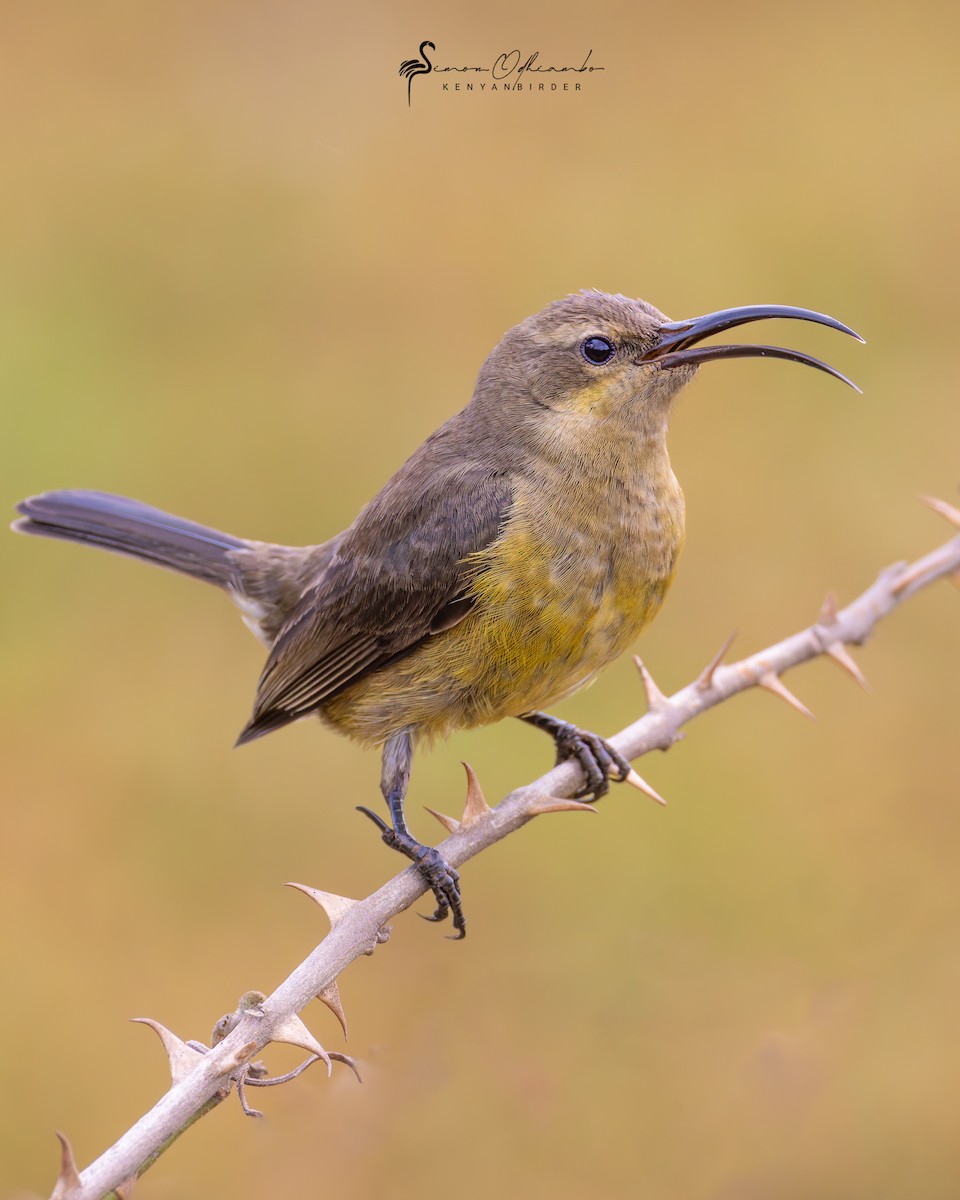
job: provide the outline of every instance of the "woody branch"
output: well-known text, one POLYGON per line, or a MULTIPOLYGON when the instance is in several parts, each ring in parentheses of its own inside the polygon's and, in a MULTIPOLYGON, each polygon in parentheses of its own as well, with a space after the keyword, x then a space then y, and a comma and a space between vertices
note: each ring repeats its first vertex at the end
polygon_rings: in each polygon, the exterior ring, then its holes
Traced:
MULTIPOLYGON (((323 1000, 336 1014, 347 1032, 336 980, 350 963, 388 939, 387 923, 423 895, 426 887, 416 868, 410 866, 364 900, 357 901, 294 884, 324 908, 332 926, 328 935, 268 997, 252 992, 241 998, 236 1012, 218 1022, 211 1047, 183 1041, 155 1021, 144 1019, 160 1036, 170 1063, 173 1083, 157 1104, 84 1171, 78 1171, 68 1140, 61 1135, 61 1171, 51 1200, 94 1200, 112 1194, 127 1200, 137 1178, 190 1124, 226 1098, 234 1084, 247 1113, 246 1088, 289 1080, 290 1076, 270 1080, 252 1058, 271 1042, 289 1042, 309 1052, 305 1065, 322 1060, 330 1071, 331 1059, 354 1065, 345 1055, 327 1052, 297 1016, 314 997, 323 1000)), ((829 595, 816 622, 807 628, 738 662, 722 663, 729 642, 697 679, 668 698, 637 659, 647 697, 647 713, 610 740, 627 758, 636 759, 656 748, 666 749, 678 739, 680 728, 704 711, 754 686, 767 689, 809 717, 809 712, 779 679, 787 669, 827 654, 863 686, 864 678, 845 647, 864 643, 882 619, 917 592, 945 576, 960 582, 960 539, 959 535, 913 563, 898 563, 881 572, 876 582, 843 609, 829 595)), ((434 813, 451 835, 438 847, 449 864, 461 865, 539 815, 568 810, 595 812, 591 805, 569 799, 582 780, 579 766, 566 762, 489 808, 469 766, 466 807, 460 820, 434 813)), ((960 510, 935 499, 924 501, 960 530, 960 510)), ((628 781, 660 800, 634 771, 628 781)))

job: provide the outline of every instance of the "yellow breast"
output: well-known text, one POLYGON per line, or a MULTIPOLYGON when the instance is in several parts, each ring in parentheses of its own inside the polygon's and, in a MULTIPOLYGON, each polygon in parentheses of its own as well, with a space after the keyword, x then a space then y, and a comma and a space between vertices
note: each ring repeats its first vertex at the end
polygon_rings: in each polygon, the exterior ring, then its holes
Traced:
POLYGON ((544 707, 572 692, 625 650, 657 612, 672 581, 683 536, 683 498, 669 467, 662 486, 651 490, 649 479, 631 486, 608 478, 533 479, 518 487, 511 512, 500 538, 470 561, 474 607, 458 625, 429 639, 410 655, 360 681, 327 705, 324 715, 347 734, 376 744, 407 725, 428 738, 544 707))

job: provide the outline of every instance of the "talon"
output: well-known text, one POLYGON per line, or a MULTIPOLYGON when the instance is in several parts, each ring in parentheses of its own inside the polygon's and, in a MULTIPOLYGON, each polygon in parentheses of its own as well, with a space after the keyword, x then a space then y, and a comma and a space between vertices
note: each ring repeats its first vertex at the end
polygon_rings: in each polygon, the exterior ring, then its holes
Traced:
POLYGON ((585 775, 585 785, 576 792, 577 797, 591 795, 594 801, 607 794, 612 777, 618 782, 624 780, 630 768, 621 755, 597 735, 569 726, 556 737, 558 763, 573 759, 579 763, 585 775))
POLYGON ((614 757, 614 761, 620 772, 616 782, 625 782, 632 770, 630 761, 608 744, 608 748, 614 757))
POLYGON ((437 908, 432 916, 423 916, 427 920, 433 922, 443 921, 452 911, 454 928, 459 931, 455 938, 457 941, 465 935, 465 922, 460 901, 459 874, 454 868, 450 867, 434 847, 420 847, 420 852, 415 861, 421 874, 437 900, 437 908))
POLYGON ((585 783, 575 794, 576 798, 589 797, 590 802, 596 801, 608 792, 610 781, 621 782, 625 781, 631 769, 629 761, 609 743, 597 735, 542 713, 531 713, 522 718, 553 736, 557 751, 557 765, 572 760, 578 761, 584 774, 585 783))
POLYGON ((417 914, 420 918, 428 922, 435 923, 446 919, 449 914, 449 908, 445 906, 443 907, 438 906, 437 910, 431 915, 420 913, 417 914))
POLYGON ((356 810, 367 816, 380 830, 385 840, 388 834, 392 834, 393 830, 383 819, 368 808, 364 806, 356 806, 356 810))
POLYGON ((452 911, 454 928, 458 931, 452 940, 459 940, 465 936, 465 920, 462 910, 459 886, 460 874, 447 863, 435 848, 420 843, 405 829, 398 831, 365 806, 357 806, 357 810, 369 817, 381 832, 381 837, 385 844, 412 860, 437 901, 437 907, 433 915, 417 914, 427 921, 436 922, 444 920, 452 911))

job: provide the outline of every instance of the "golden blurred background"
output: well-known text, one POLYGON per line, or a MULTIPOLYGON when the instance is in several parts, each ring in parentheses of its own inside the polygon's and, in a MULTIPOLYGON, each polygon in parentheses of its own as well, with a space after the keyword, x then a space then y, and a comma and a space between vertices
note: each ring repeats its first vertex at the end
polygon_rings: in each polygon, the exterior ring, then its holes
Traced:
MULTIPOLYGON (((829 311, 865 334, 866 348, 811 326, 764 327, 765 337, 824 356, 864 387, 863 397, 795 365, 752 361, 709 365, 675 411, 671 451, 688 499, 689 539, 669 604, 639 648, 664 690, 688 683, 734 627, 743 654, 810 623, 829 588, 850 600, 889 562, 925 553, 950 531, 914 499, 922 491, 956 502, 959 477, 956 9, 939 3, 580 5, 319 4, 233 0, 144 5, 52 2, 3 10, 0 373, 3 507, 37 490, 75 485, 125 493, 242 535, 294 543, 322 540, 343 526, 429 431, 467 400, 480 362, 506 328, 560 295, 586 286, 644 296, 677 319, 740 303, 779 302, 829 311), (413 80, 411 107, 397 67, 428 37, 443 63, 483 63, 514 47, 564 65, 594 54, 580 93, 443 93, 437 74, 413 80)), ((728 1200, 957 1196, 960 811, 956 743, 960 598, 944 583, 900 609, 858 656, 873 688, 867 696, 824 661, 787 677, 820 720, 806 723, 768 696, 746 695, 695 722, 682 745, 641 765, 669 808, 615 790, 594 823, 561 816, 537 822, 463 871, 470 938, 454 947, 411 913, 397 921, 391 944, 341 979, 362 1087, 341 1070, 253 1096, 268 1118, 254 1123, 232 1101, 188 1133, 139 1186, 145 1196, 411 1198, 425 1194, 728 1200)), ((6 1084, 0 1100, 0 1192, 47 1195, 56 1173, 55 1127, 69 1133, 82 1166, 108 1146, 165 1088, 165 1065, 155 1039, 126 1018, 146 1014, 197 1038, 250 987, 269 991, 326 931, 322 917, 283 880, 364 896, 398 867, 353 805, 377 799, 378 759, 308 721, 234 753, 263 655, 215 590, 113 556, 2 536, 2 1019, 6 1084)), ((456 812, 468 758, 492 801, 550 765, 546 738, 511 722, 455 738, 417 761, 409 807, 417 831, 440 835, 420 804, 456 812)), ((609 734, 643 711, 639 680, 625 660, 561 714, 609 734)), ((336 1022, 317 1004, 306 1019, 330 1048, 343 1048, 336 1022)))

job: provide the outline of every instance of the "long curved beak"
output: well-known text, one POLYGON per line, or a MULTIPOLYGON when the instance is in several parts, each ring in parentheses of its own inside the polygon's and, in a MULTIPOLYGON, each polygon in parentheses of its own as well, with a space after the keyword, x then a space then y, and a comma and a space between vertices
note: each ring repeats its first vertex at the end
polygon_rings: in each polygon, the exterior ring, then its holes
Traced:
POLYGON ((664 369, 689 364, 693 365, 719 358, 760 357, 778 358, 801 363, 823 371, 847 384, 859 392, 859 388, 848 378, 827 364, 804 353, 774 346, 747 343, 715 345, 695 348, 705 338, 741 325, 768 318, 785 318, 809 321, 835 329, 863 342, 863 338, 853 330, 830 316, 802 308, 779 305, 753 305, 725 309, 699 317, 661 325, 659 341, 641 356, 638 362, 654 362, 664 369))

